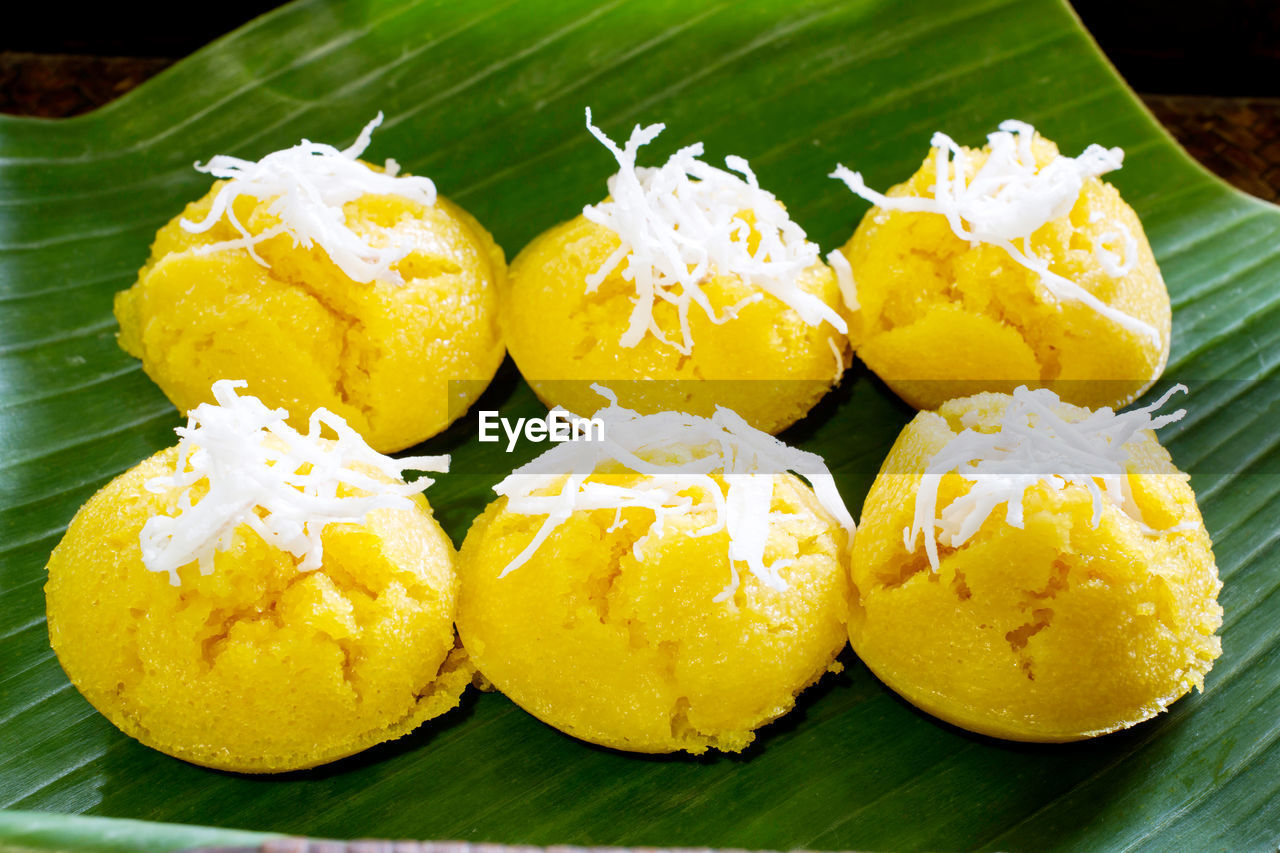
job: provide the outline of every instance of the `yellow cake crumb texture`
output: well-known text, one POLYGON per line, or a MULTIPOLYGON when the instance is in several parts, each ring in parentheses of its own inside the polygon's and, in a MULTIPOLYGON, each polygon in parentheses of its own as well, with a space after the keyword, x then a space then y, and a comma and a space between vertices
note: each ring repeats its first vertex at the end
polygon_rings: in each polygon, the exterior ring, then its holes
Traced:
POLYGON ((457 585, 454 549, 419 495, 409 510, 373 510, 361 524, 331 524, 323 531, 324 564, 315 571, 299 572, 296 558, 273 547, 243 525, 237 528, 231 547, 216 554, 212 573, 201 576, 194 562, 180 570, 180 585, 143 565, 138 535, 149 517, 175 513, 177 494, 153 494, 144 487, 149 480, 173 474, 179 451, 175 447, 159 453, 109 483, 81 508, 50 558, 46 590, 50 641, 71 681, 94 706, 123 731, 147 745, 187 761, 219 769, 254 773, 287 771, 319 765, 400 736, 456 706, 474 671, 455 641, 453 621, 457 585))
MULTIPOLYGON (((715 601, 732 577, 727 531, 694 536, 714 519, 706 512, 673 515, 645 541, 640 558, 632 550, 637 540, 649 533, 655 513, 641 508, 574 511, 524 563, 502 578, 503 569, 529 544, 546 517, 510 512, 505 496, 491 504, 473 525, 460 551, 459 635, 481 674, 525 710, 568 734, 601 745, 639 752, 739 751, 753 741, 755 730, 791 710, 800 692, 835 666, 835 656, 845 646, 848 600, 847 533, 819 504, 807 485, 789 474, 775 478, 773 512, 788 514, 771 525, 765 561, 795 560, 780 571, 788 588, 777 592, 746 571, 729 600, 715 601)), ((598 473, 592 477, 623 489, 635 485, 640 474, 598 473)))
MULTIPOLYGON (((250 392, 268 404, 304 414, 322 406, 342 416, 379 452, 407 448, 441 431, 475 400, 496 371, 505 353, 498 327, 498 292, 505 278, 505 257, 488 232, 466 212, 442 197, 431 207, 401 196, 367 194, 343 205, 347 227, 374 246, 409 239, 417 248, 394 266, 406 283, 353 283, 316 243, 305 249, 286 232, 260 241, 253 248, 267 265, 261 265, 242 247, 206 248, 241 237, 224 216, 205 232, 189 233, 180 222, 204 220, 223 181, 158 231, 149 257, 133 286, 115 297, 121 347, 142 360, 144 369, 182 413, 210 400, 209 387, 220 378, 245 378, 250 392)), ((255 237, 280 224, 268 201, 241 194, 231 209, 255 237)))
MULTIPOLYGON (((930 459, 964 428, 994 432, 1011 398, 1002 394, 981 394, 945 404, 937 413, 922 412, 902 431, 867 496, 851 566, 856 600, 848 625, 854 650, 880 679, 922 710, 974 732, 1015 740, 1068 741, 1118 730, 1154 716, 1202 682, 1220 651, 1221 608, 1216 599, 1220 585, 1210 542, 1186 476, 1177 470, 1150 430, 1133 440, 1126 479, 1144 523, 1161 534, 1145 534, 1140 523, 1111 501, 1102 501, 1100 522, 1093 526, 1094 503, 1088 489, 1071 483, 1059 490, 1041 484, 1026 490, 1023 528, 1009 525, 1000 506, 959 549, 939 543, 940 568, 934 573, 922 547, 907 551, 903 533, 911 527, 921 475, 930 459)), ((942 477, 937 505, 945 506, 972 486, 954 471, 942 477)), ((1064 405, 1073 420, 1088 413, 1064 405)))
MULTIPOLYGON (((680 411, 706 417, 720 404, 735 411, 757 428, 774 434, 804 416, 840 378, 852 357, 846 338, 828 323, 813 327, 774 296, 764 294, 725 323, 715 323, 697 306, 688 315, 693 348, 688 355, 648 334, 631 348, 620 343, 629 325, 637 288, 615 268, 593 292, 587 293, 586 278, 597 271, 621 244, 616 233, 581 216, 538 235, 513 261, 502 303, 502 326, 507 346, 525 379, 542 401, 583 415, 595 410, 599 400, 589 385, 602 381, 618 394, 621 405, 645 413, 680 411)), ((714 275, 700 285, 717 316, 760 291, 737 275, 714 275)), ((844 311, 835 274, 819 260, 801 274, 795 285, 837 311, 844 311)), ((679 322, 675 306, 659 301, 654 310, 655 324, 679 341, 679 322)))
MULTIPOLYGON (((1000 245, 962 241, 942 214, 871 208, 841 251, 850 263, 860 305, 849 330, 856 354, 902 398, 919 409, 933 409, 950 399, 985 391, 1010 391, 1021 383, 1052 387, 1067 402, 1093 407, 1123 405, 1134 399, 1161 374, 1169 354, 1171 311, 1167 290, 1137 215, 1111 184, 1088 176, 1069 214, 1050 220, 1031 235, 1029 247, 1055 273, 1075 283, 1107 305, 1157 330, 1161 345, 1078 301, 1054 298, 1037 273, 1016 262, 1000 245), (1099 259, 1102 252, 1123 260, 1129 271, 1117 276, 1099 259), (1126 246, 1121 234, 1132 235, 1133 245, 1126 246)), ((885 194, 891 198, 932 197, 938 169, 933 151, 914 175, 885 194)), ((1046 165, 1060 154, 1055 143, 1037 135, 1031 145, 1038 168, 1046 165)), ((989 149, 964 149, 966 176, 971 179, 987 160, 989 149)))

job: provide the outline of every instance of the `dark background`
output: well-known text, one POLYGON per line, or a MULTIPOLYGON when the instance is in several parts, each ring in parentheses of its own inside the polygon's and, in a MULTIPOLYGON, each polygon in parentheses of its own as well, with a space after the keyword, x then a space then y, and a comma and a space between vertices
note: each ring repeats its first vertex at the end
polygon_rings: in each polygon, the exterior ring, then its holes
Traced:
MULTIPOLYGON (((1141 93, 1280 97, 1280 0, 1221 0, 1191 3, 1183 0, 1073 0, 1077 12, 1124 77, 1141 93)), ((171 2, 152 15, 150 5, 114 2, 52 3, 42 7, 27 7, 26 21, 8 19, 0 29, 0 51, 175 59, 186 55, 279 3, 259 0, 219 0, 211 3, 171 2)))

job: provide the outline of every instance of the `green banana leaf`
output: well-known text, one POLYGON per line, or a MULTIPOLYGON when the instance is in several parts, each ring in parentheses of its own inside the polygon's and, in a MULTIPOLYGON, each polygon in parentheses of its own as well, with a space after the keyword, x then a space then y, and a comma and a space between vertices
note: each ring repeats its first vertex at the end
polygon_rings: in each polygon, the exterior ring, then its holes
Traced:
MULTIPOLYGON (((607 0, 514 3, 510 0, 298 2, 251 23, 94 114, 57 122, 0 117, 0 807, 0 849, 164 849, 247 837, 174 823, 337 837, 403 837, 501 842, 838 849, 1274 849, 1280 836, 1280 668, 1277 576, 1280 467, 1276 366, 1280 359, 1280 209, 1236 193, 1196 166, 1140 107, 1061 0, 607 0), (114 339, 111 295, 131 283, 155 230, 209 185, 190 165, 217 152, 256 157, 304 137, 345 144, 378 109, 388 114, 369 156, 393 156, 475 213, 512 256, 535 234, 599 198, 613 162, 583 129, 583 106, 617 139, 636 122, 667 121, 652 158, 700 138, 713 158, 741 153, 825 250, 844 242, 867 206, 825 176, 838 160, 863 170, 873 186, 886 187, 914 171, 935 128, 971 145, 1008 116, 1029 120, 1073 154, 1093 140, 1126 148, 1126 168, 1110 177, 1142 217, 1174 299, 1172 377, 1196 381, 1188 418, 1162 434, 1178 465, 1192 472, 1224 581, 1224 651, 1204 689, 1152 722, 1089 742, 1055 746, 1008 744, 943 726, 899 700, 852 657, 742 756, 640 757, 587 746, 537 722, 498 694, 471 694, 460 708, 403 739, 318 770, 265 779, 208 771, 161 755, 120 734, 71 688, 49 648, 43 616, 44 563, 75 510, 106 481, 173 440, 179 416, 114 339)), ((892 439, 913 413, 858 365, 837 392, 786 437, 827 457, 854 512, 892 439)), ((427 446, 455 454, 454 476, 441 477, 428 496, 457 542, 507 463, 464 422, 427 446)), ((516 416, 540 409, 508 363, 482 404, 516 416)))

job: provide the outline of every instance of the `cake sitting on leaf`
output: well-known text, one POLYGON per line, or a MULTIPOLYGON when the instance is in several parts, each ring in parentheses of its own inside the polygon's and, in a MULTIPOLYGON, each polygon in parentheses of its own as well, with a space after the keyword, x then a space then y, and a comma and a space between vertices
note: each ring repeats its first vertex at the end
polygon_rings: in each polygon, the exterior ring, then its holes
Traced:
POLYGON ((178 446, 160 452, 107 484, 78 512, 48 562, 47 607, 50 641, 73 685, 118 728, 147 745, 195 764, 242 772, 279 772, 320 765, 405 734, 456 705, 473 672, 456 644, 453 623, 457 582, 454 549, 419 493, 431 480, 402 481, 403 470, 446 471, 449 457, 388 458, 375 452, 339 417, 321 409, 312 414, 305 435, 285 423, 285 412, 235 392, 244 382, 219 381, 211 391, 216 402, 196 405, 178 446))
POLYGON ((1220 651, 1219 582, 1211 544, 1186 475, 1177 470, 1152 431, 1180 419, 1184 412, 1156 415, 1171 392, 1152 406, 1118 414, 1108 409, 1091 411, 1062 403, 1050 390, 1018 388, 1011 395, 987 393, 948 402, 936 412, 920 412, 899 437, 867 495, 852 562, 856 602, 849 622, 853 649, 880 679, 919 708, 963 728, 998 737, 1029 741, 1069 741, 1114 731, 1151 718, 1200 685, 1220 651))
POLYGON ((196 168, 219 179, 207 194, 158 231, 150 256, 133 287, 115 297, 121 347, 142 360, 145 371, 184 414, 209 398, 211 383, 225 376, 240 376, 264 403, 302 414, 323 406, 340 415, 380 453, 404 449, 440 432, 475 400, 496 371, 505 353, 498 329, 498 291, 506 277, 504 256, 487 231, 467 213, 439 195, 430 179, 401 174, 394 159, 379 167, 359 160, 381 119, 381 113, 347 150, 306 140, 254 162, 221 155, 196 168))
POLYGON ((725 408, 706 418, 672 412, 641 415, 612 402, 594 416, 603 423, 604 441, 563 443, 515 472, 494 488, 500 497, 475 521, 460 551, 459 636, 480 673, 521 707, 570 735, 605 746, 640 752, 740 751, 754 739, 756 729, 793 709, 798 694, 838 665, 834 658, 847 643, 848 550, 854 526, 821 457, 786 446, 725 408))
POLYGON ((980 151, 962 147, 945 134, 935 133, 930 154, 916 173, 884 195, 869 189, 860 174, 839 166, 833 175, 873 205, 844 249, 832 254, 856 303, 849 335, 860 358, 906 401, 920 409, 933 409, 947 400, 985 391, 1009 392, 1019 384, 1053 388, 1064 401, 1093 407, 1125 405, 1159 378, 1169 355, 1171 312, 1168 293, 1137 215, 1102 176, 1122 167, 1123 150, 1090 145, 1076 158, 1061 155, 1056 145, 1022 122, 1005 121, 980 151))
POLYGON ((607 381, 623 405, 646 414, 676 409, 709 417, 719 404, 734 410, 756 427, 774 434, 802 417, 839 379, 850 360, 843 303, 835 275, 777 198, 762 187, 744 158, 726 157, 727 171, 703 162, 701 142, 682 148, 657 168, 637 166, 638 154, 665 129, 661 124, 635 128, 621 148, 593 125, 588 111, 588 129, 613 155, 619 170, 608 182, 608 197, 534 239, 513 262, 502 314, 507 345, 522 374, 544 403, 587 412, 598 404, 590 383, 607 381))

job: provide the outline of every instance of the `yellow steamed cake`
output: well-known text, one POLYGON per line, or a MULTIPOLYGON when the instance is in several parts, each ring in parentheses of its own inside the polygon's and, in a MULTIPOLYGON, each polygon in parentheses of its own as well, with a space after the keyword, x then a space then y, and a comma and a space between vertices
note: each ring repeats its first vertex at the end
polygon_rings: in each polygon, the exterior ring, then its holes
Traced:
MULTIPOLYGON (((790 711, 799 693, 829 670, 845 643, 848 596, 846 536, 797 478, 779 477, 772 508, 793 514, 770 535, 767 557, 797 560, 783 571, 789 589, 779 593, 747 573, 729 601, 714 601, 730 577, 727 533, 691 536, 711 520, 704 514, 673 518, 645 544, 641 559, 631 549, 654 519, 646 509, 622 509, 618 526, 613 509, 575 512, 522 566, 501 578, 502 569, 529 544, 543 519, 506 511, 507 498, 496 500, 474 523, 460 551, 461 588, 457 629, 480 673, 525 710, 566 733, 600 745, 640 752, 740 751, 754 739, 754 730, 790 711)), ((605 477, 602 481, 626 487, 629 480, 605 477)))
MULTIPOLYGON (((1129 511, 1108 497, 1101 500, 1096 526, 1094 499, 1084 484, 1070 481, 1059 489, 1041 480, 1028 488, 1021 502, 1021 528, 1007 521, 1002 503, 956 548, 939 539, 937 571, 915 537, 913 522, 933 516, 928 502, 916 517, 925 468, 964 429, 993 434, 1011 405, 1009 395, 987 393, 948 402, 937 413, 922 412, 902 431, 867 496, 853 555, 855 599, 849 626, 853 649, 882 681, 922 710, 961 727, 992 736, 1025 741, 1070 741, 1120 729, 1155 716, 1202 681, 1220 652, 1221 609, 1216 599, 1220 587, 1210 541, 1189 485, 1149 429, 1136 433, 1116 488, 1132 495, 1129 511)), ((937 507, 963 507, 966 494, 985 488, 951 470, 938 480, 937 507)), ((1087 411, 1060 403, 1057 411, 1071 422, 1085 418, 1087 411)))
MULTIPOLYGON (((580 216, 540 234, 513 261, 502 308, 503 333, 514 362, 542 402, 582 414, 593 410, 597 400, 589 385, 601 380, 617 392, 622 403, 641 411, 681 410, 708 416, 718 403, 736 411, 754 426, 774 434, 802 417, 831 389, 849 362, 848 342, 831 325, 811 326, 771 295, 741 309, 731 321, 718 325, 700 311, 690 312, 689 323, 694 345, 688 356, 648 335, 630 349, 618 343, 629 324, 636 288, 614 270, 594 293, 586 293, 584 278, 598 269, 620 244, 615 233, 580 216)), ((716 275, 702 285, 715 311, 719 314, 755 292, 750 283, 736 275, 716 275)), ((819 260, 796 281, 796 286, 834 308, 841 305, 835 274, 819 260)), ((654 314, 659 327, 676 334, 679 327, 674 306, 659 303, 654 314)))
POLYGON ((799 693, 832 669, 847 640, 849 542, 855 526, 821 457, 782 444, 724 408, 708 419, 681 413, 639 414, 602 389, 612 404, 594 414, 603 427, 604 441, 562 444, 509 475, 493 489, 499 496, 472 525, 460 551, 459 636, 481 675, 528 712, 570 735, 601 745, 639 752, 739 751, 751 743, 758 728, 790 711, 799 693))
MULTIPOLYGON (((224 214, 207 230, 193 233, 181 224, 204 221, 227 181, 218 181, 209 192, 160 229, 135 284, 115 297, 121 347, 142 360, 145 371, 183 413, 208 399, 212 382, 232 376, 249 380, 249 391, 271 405, 305 413, 322 406, 344 417, 377 451, 390 452, 408 447, 442 431, 475 400, 496 371, 505 353, 498 326, 498 296, 506 271, 503 253, 480 223, 456 205, 439 196, 433 204, 395 194, 364 193, 336 208, 350 232, 373 247, 412 246, 412 250, 390 268, 404 281, 355 281, 330 257, 321 241, 302 245, 289 230, 266 237, 282 224, 271 199, 240 193, 229 206, 256 242, 251 245, 262 264, 244 246, 224 244, 243 239, 224 214)), ((381 170, 356 161, 357 167, 381 175, 381 170)))
MULTIPOLYGON (((852 342, 858 356, 902 398, 919 409, 934 409, 946 400, 983 391, 1010 391, 1019 384, 1050 386, 1066 401, 1087 406, 1122 405, 1134 399, 1161 374, 1169 354, 1171 312, 1168 293, 1139 218, 1112 185, 1086 173, 1076 196, 1060 196, 1066 209, 1036 227, 1027 244, 1016 238, 1010 243, 1045 262, 1052 273, 1102 302, 1105 312, 1079 299, 1055 296, 1037 272, 1016 261, 1000 244, 962 239, 945 216, 933 211, 871 208, 841 251, 848 261, 860 306, 849 323, 852 342), (1105 311, 1123 314, 1123 325, 1105 311)), ((934 198, 939 162, 935 149, 911 178, 886 192, 891 202, 934 198)), ((1032 185, 1060 155, 1056 144, 1036 134, 1028 140, 1032 175, 1022 175, 1032 185)), ((980 150, 963 148, 946 175, 953 180, 957 161, 962 174, 971 182, 992 157, 992 145, 980 150)), ((1009 205, 1038 202, 1028 194, 1052 191, 1042 187, 1012 199, 1009 205)), ((993 204, 995 217, 1008 212, 993 204)))
POLYGON ((700 161, 700 144, 680 150, 658 168, 636 167, 636 154, 663 126, 636 127, 622 149, 591 124, 587 127, 614 154, 620 170, 608 181, 609 197, 539 235, 514 259, 502 301, 502 327, 509 351, 526 380, 542 401, 585 416, 596 406, 592 382, 607 382, 625 406, 646 413, 679 410, 709 417, 718 404, 734 410, 755 427, 774 434, 804 416, 840 378, 851 359, 842 295, 835 275, 776 198, 759 186, 744 159, 728 157, 726 164, 747 179, 700 161))
MULTIPOLYGON (((216 528, 223 537, 203 568, 196 560, 162 569, 146 563, 145 525, 174 518, 179 541, 217 509, 211 479, 201 479, 190 488, 195 508, 181 511, 184 492, 171 482, 180 463, 179 447, 158 453, 110 482, 81 508, 48 561, 47 614, 50 642, 69 678, 91 704, 128 735, 174 757, 213 768, 252 773, 282 772, 329 762, 402 735, 457 705, 474 672, 455 642, 456 554, 421 494, 367 512, 360 523, 328 523, 318 535, 324 550, 314 571, 241 521, 216 528)), ((266 509, 248 510, 255 524, 267 523, 272 534, 297 535, 296 512, 272 528, 266 509)))

